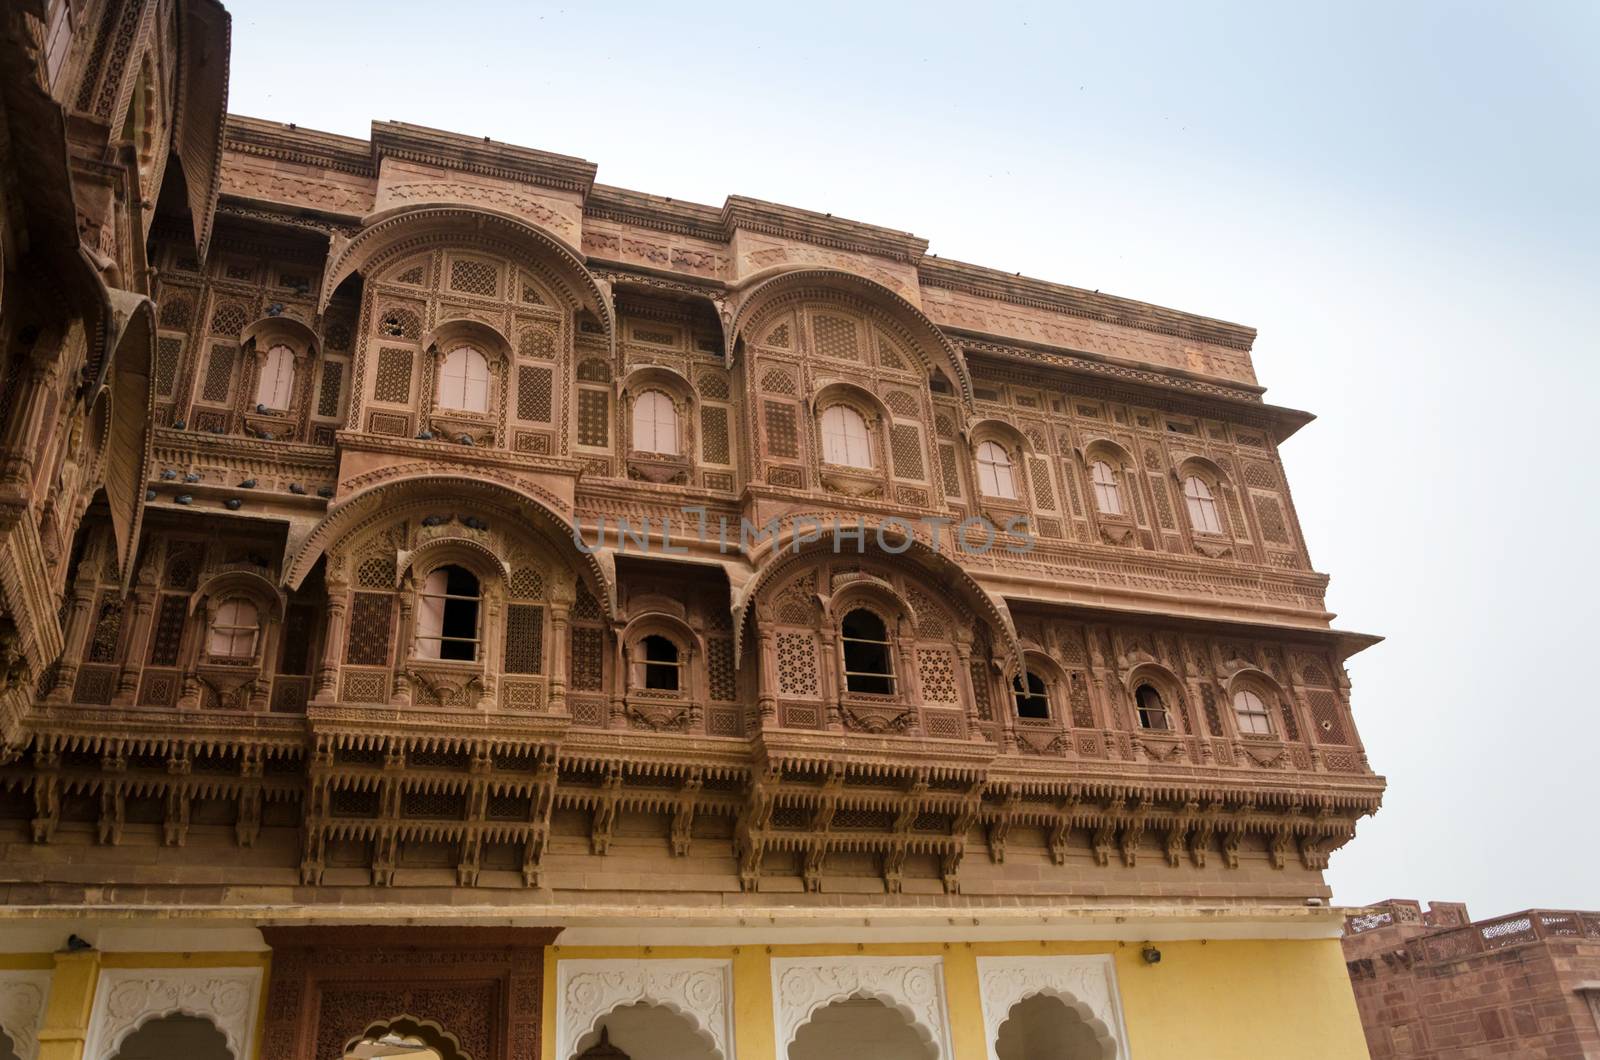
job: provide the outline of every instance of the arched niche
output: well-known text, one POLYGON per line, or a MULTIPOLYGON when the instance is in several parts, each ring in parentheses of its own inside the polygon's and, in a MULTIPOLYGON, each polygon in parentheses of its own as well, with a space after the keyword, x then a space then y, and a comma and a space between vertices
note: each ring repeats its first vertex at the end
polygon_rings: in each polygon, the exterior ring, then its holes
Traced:
MULTIPOLYGON (((921 1047, 921 1056, 913 1054, 905 1060, 953 1060, 953 1050, 946 1008, 942 961, 937 957, 815 957, 775 958, 771 961, 778 1048, 781 1056, 803 1060, 791 1051, 801 1031, 821 1011, 837 1003, 866 998, 880 1004, 899 1020, 898 1027, 913 1035, 921 1047)), ((828 1056, 824 1053, 805 1055, 804 1060, 828 1056)))
POLYGON ((763 314, 780 303, 799 300, 839 298, 858 310, 872 314, 889 325, 904 346, 921 360, 925 375, 939 371, 955 381, 960 398, 970 412, 973 396, 971 379, 963 354, 920 309, 889 288, 863 276, 837 269, 798 269, 762 279, 734 295, 731 325, 725 331, 725 360, 730 368, 735 363, 737 347, 747 330, 757 327, 763 314))
POLYGON ((608 293, 589 271, 579 254, 559 238, 518 218, 492 210, 466 205, 426 205, 402 208, 370 217, 361 231, 351 238, 334 237, 319 296, 318 311, 323 311, 340 283, 351 275, 382 267, 391 259, 431 246, 452 242, 499 254, 533 270, 566 300, 570 310, 591 312, 598 320, 614 353, 616 329, 614 308, 608 293))
POLYGON ((230 1051, 226 1035, 207 1017, 179 1012, 151 1018, 126 1036, 117 1052, 110 1060, 172 1060, 180 1057, 184 1060, 240 1060, 230 1051))
POLYGON ((785 1054, 788 1060, 836 1060, 840 1058, 870 1058, 874 1060, 933 1060, 939 1055, 936 1046, 908 1014, 877 997, 859 995, 831 1002, 816 1011, 797 1031, 785 1054))
MULTIPOLYGON (((686 1023, 712 1060, 727 1060, 733 1053, 732 962, 726 959, 582 959, 559 961, 556 966, 556 995, 555 1054, 558 1060, 572 1060, 597 1042, 608 1016, 626 1007, 643 1006, 667 1010, 686 1023)), ((636 1054, 643 1060, 647 1056, 676 1054, 654 1051, 636 1054)))
POLYGON ((458 1038, 436 1022, 407 1015, 401 1015, 371 1023, 361 1034, 346 1043, 341 1060, 370 1060, 374 1057, 388 1056, 413 1060, 476 1060, 462 1045, 458 1038), (416 1051, 398 1052, 395 1045, 420 1047, 416 1051))
POLYGON ((314 355, 320 346, 316 333, 304 323, 287 315, 263 316, 248 324, 240 332, 240 346, 254 342, 258 351, 267 349, 274 345, 281 344, 287 345, 301 357, 314 355))
MULTIPOLYGON (((997 1050, 1003 1026, 1020 1004, 1038 996, 1053 999, 1070 1011, 1092 1035, 1095 1051, 1086 1053, 1084 1060, 1127 1060, 1126 1036, 1112 957, 1105 955, 1062 955, 1054 956, 978 957, 978 976, 988 1060, 1013 1060, 997 1050)), ((1068 1060, 1081 1060, 1078 1056, 1068 1053, 1068 1060)))
POLYGON ((584 1035, 577 1044, 578 1051, 563 1060, 591 1060, 591 1058, 625 1056, 632 1060, 648 1060, 653 1057, 670 1057, 674 1060, 721 1060, 722 1055, 688 1015, 665 1005, 641 1001, 615 1007, 601 1017, 596 1029, 584 1035), (602 1045, 612 1051, 603 1051, 602 1045))

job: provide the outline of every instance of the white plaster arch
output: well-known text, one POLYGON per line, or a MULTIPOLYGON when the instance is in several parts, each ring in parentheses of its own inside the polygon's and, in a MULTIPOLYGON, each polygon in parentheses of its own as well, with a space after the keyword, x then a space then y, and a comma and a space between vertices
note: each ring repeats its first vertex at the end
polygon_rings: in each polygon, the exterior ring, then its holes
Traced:
POLYGON ((0 1029, 10 1038, 19 1060, 34 1060, 38 1050, 37 1037, 50 987, 52 973, 46 969, 0 971, 0 1029))
POLYGON ((719 1060, 736 1060, 734 1051, 731 959, 636 960, 632 959, 598 959, 557 961, 556 1057, 560 1060, 572 1060, 580 1042, 609 1013, 622 1006, 640 1003, 656 1004, 688 1018, 719 1060))
POLYGON ((1017 1003, 1039 994, 1057 998, 1083 1018, 1097 1036, 1105 1060, 1128 1060, 1129 1055, 1112 958, 1108 955, 1065 955, 1055 956, 982 957, 977 959, 987 1058, 997 1060, 996 1043, 1000 1029, 1017 1003))
POLYGON ((776 1039, 780 1053, 786 1054, 800 1028, 822 1007, 854 997, 874 998, 907 1017, 913 1029, 930 1045, 937 1060, 953 1060, 941 957, 899 956, 895 957, 821 957, 775 958, 771 961, 776 1039))
POLYGON ((192 969, 136 968, 101 970, 85 1043, 85 1060, 109 1060, 117 1054, 126 1038, 149 1020, 176 1013, 209 1019, 224 1035, 234 1060, 251 1060, 255 1053, 253 1040, 263 975, 260 967, 192 969))

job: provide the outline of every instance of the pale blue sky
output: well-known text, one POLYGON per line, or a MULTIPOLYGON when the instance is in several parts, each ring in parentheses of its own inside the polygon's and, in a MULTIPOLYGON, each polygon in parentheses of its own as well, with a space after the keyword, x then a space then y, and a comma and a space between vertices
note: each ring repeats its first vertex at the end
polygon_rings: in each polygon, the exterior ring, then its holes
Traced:
POLYGON ((235 17, 231 110, 362 137, 374 118, 408 121, 581 156, 599 164, 599 181, 714 205, 736 192, 917 232, 937 254, 1248 323, 1261 331, 1254 358, 1271 400, 1320 415, 1283 449, 1303 526, 1341 625, 1389 638, 1350 663, 1357 718, 1373 764, 1391 780, 1384 808, 1332 862, 1336 900, 1353 904, 1395 896, 1467 901, 1480 917, 1536 905, 1600 908, 1600 845, 1595 844, 1600 711, 1593 670, 1600 512, 1589 448, 1600 402, 1600 63, 1600 5, 1179 3, 1138 5, 736 4, 350 3, 228 0, 235 17))

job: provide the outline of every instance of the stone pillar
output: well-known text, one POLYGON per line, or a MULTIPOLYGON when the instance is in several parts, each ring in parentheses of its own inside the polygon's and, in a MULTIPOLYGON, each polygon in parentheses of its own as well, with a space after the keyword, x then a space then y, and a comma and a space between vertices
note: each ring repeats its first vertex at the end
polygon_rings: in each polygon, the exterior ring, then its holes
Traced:
POLYGON ((93 949, 79 952, 58 952, 54 954, 54 970, 47 1002, 38 1035, 37 1060, 83 1060, 86 1040, 100 969, 101 954, 93 949))
POLYGON ((613 646, 612 679, 610 687, 608 728, 626 728, 626 713, 625 696, 631 676, 628 669, 629 658, 620 627, 612 627, 613 646))
POLYGON ((35 442, 42 420, 53 369, 48 361, 29 357, 18 372, 16 384, 6 398, 11 414, 0 437, 0 479, 7 491, 26 496, 30 494, 36 459, 42 447, 35 442))
POLYGON ((330 584, 328 588, 327 617, 321 662, 317 676, 314 703, 333 703, 337 697, 337 681, 339 662, 342 657, 345 643, 348 603, 346 586, 330 584))
POLYGON ((97 595, 93 577, 80 576, 73 588, 72 600, 67 617, 63 650, 54 684, 48 696, 49 702, 64 703, 71 701, 91 622, 91 611, 97 595))
POLYGON ((125 655, 119 675, 117 688, 112 703, 119 706, 134 705, 138 682, 145 656, 145 643, 154 607, 155 594, 147 588, 141 588, 133 594, 131 623, 125 639, 125 655))
POLYGON ((778 722, 776 696, 778 676, 778 660, 775 634, 768 628, 762 627, 759 633, 759 645, 761 669, 758 702, 759 727, 763 729, 776 727, 778 722))
POLYGON ((844 730, 841 703, 845 690, 842 659, 834 626, 828 625, 819 631, 821 662, 819 669, 819 687, 825 703, 825 728, 834 731, 844 730))
POLYGON ((550 608, 551 636, 547 709, 553 713, 564 714, 569 712, 566 698, 570 649, 568 619, 570 610, 563 604, 553 603, 550 608))

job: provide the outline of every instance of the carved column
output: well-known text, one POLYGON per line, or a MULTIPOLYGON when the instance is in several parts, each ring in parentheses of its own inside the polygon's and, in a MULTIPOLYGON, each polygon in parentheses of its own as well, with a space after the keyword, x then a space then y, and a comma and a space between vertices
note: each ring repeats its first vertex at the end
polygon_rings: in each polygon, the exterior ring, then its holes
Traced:
POLYGON ((921 711, 918 706, 921 702, 912 633, 907 622, 902 621, 894 638, 894 649, 897 665, 896 689, 897 697, 915 717, 914 731, 920 735, 923 731, 921 711))
POLYGON ((125 656, 118 680, 118 686, 112 701, 114 705, 132 705, 135 700, 138 682, 145 653, 145 642, 154 606, 155 593, 148 587, 141 587, 135 591, 132 601, 132 619, 125 643, 125 656))
POLYGON ((502 629, 504 610, 500 596, 498 592, 482 600, 481 607, 485 610, 479 625, 481 631, 478 655, 482 671, 481 692, 476 708, 484 711, 493 709, 497 702, 497 676, 502 668, 501 650, 502 638, 498 635, 502 629))
POLYGON ((181 658, 181 692, 176 706, 180 709, 198 709, 202 701, 201 683, 197 671, 198 660, 203 654, 212 629, 214 614, 214 600, 207 599, 198 616, 200 620, 198 628, 192 631, 181 658))
POLYGON ((44 407, 54 369, 49 360, 29 357, 16 373, 16 381, 5 399, 11 410, 0 445, 0 479, 7 487, 26 494, 30 489, 37 455, 41 448, 35 441, 44 413, 44 407))
POLYGON ((400 641, 395 655, 397 660, 391 691, 391 705, 408 706, 413 702, 413 689, 410 676, 411 662, 416 658, 416 638, 412 623, 415 598, 414 583, 408 571, 404 577, 397 602, 397 620, 395 628, 400 641))
POLYGON ((568 680, 569 650, 568 606, 552 603, 550 608, 551 634, 548 699, 548 710, 553 713, 564 714, 569 712, 566 697, 568 680))
MULTIPOLYGON (((96 589, 92 574, 87 577, 81 576, 74 586, 71 605, 67 615, 63 650, 53 686, 47 699, 52 702, 70 702, 89 631, 91 611, 95 600, 96 589)), ((86 569, 89 564, 87 560, 80 567, 80 571, 86 569)))
POLYGON ((328 585, 327 617, 321 663, 317 676, 314 701, 318 703, 333 703, 337 697, 337 681, 339 661, 342 657, 346 634, 346 624, 348 605, 347 586, 337 583, 328 585))
MULTIPOLYGON (((1018 740, 1016 732, 1016 722, 1015 699, 1009 684, 1001 680, 999 690, 999 695, 992 700, 994 704, 993 711, 996 717, 999 744, 1003 750, 1009 753, 1015 753, 1018 747, 1018 740)), ((990 669, 997 668, 998 659, 986 666, 986 675, 990 669)), ((991 679, 991 690, 995 684, 991 679)))
POLYGON ((758 705, 759 724, 762 729, 777 727, 777 715, 776 685, 778 678, 778 658, 775 633, 764 626, 759 631, 759 645, 761 666, 758 705))
POLYGON ((628 683, 631 676, 628 669, 628 654, 620 625, 612 628, 613 651, 612 680, 610 684, 609 713, 608 728, 626 728, 626 710, 625 697, 628 683))
MULTIPOLYGON (((977 691, 972 681, 971 669, 972 647, 969 641, 957 640, 955 646, 958 656, 958 667, 956 675, 956 683, 959 700, 964 705, 967 722, 969 739, 980 740, 985 739, 980 726, 984 723, 977 710, 977 691)), ((991 703, 991 715, 994 710, 991 703)))
POLYGON ((835 628, 829 623, 819 632, 821 661, 819 669, 820 689, 825 705, 825 727, 834 731, 844 731, 841 702, 845 689, 842 664, 835 628))

